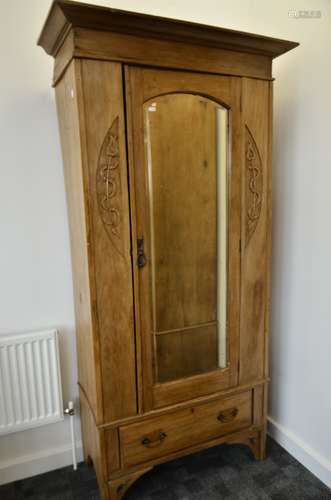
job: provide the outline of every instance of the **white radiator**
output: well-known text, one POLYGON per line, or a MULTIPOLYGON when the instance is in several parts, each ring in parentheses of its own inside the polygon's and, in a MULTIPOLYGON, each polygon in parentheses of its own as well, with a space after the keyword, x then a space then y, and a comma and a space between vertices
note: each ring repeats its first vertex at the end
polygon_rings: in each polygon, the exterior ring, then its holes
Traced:
POLYGON ((6 434, 63 420, 63 408, 61 384, 58 341, 58 334, 56 330, 0 336, 0 435, 6 434))

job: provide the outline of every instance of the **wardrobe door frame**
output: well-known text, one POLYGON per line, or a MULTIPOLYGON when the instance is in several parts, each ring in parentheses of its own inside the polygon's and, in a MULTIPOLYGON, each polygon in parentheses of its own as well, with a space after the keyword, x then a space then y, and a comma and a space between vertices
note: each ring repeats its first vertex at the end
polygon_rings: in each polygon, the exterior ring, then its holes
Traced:
POLYGON ((125 83, 130 191, 133 267, 133 277, 135 293, 135 315, 138 393, 138 402, 139 412, 144 412, 231 388, 238 384, 238 367, 240 300, 241 177, 243 153, 241 129, 241 78, 237 77, 149 68, 125 65, 125 83), (147 188, 147 174, 144 141, 143 103, 164 94, 183 92, 200 95, 224 106, 231 110, 229 114, 231 124, 229 137, 230 141, 229 196, 228 200, 229 214, 228 237, 228 289, 227 293, 228 309, 228 367, 168 382, 160 383, 154 381, 154 336, 152 330, 151 304, 149 264, 139 270, 137 264, 137 238, 144 237, 146 255, 150 256, 149 198, 147 188))

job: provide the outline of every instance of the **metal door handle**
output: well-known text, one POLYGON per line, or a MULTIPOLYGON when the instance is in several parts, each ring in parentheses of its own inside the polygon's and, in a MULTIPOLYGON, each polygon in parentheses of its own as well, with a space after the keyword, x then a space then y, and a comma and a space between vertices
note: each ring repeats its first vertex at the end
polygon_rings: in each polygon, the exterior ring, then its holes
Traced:
POLYGON ((137 263, 139 268, 141 268, 145 266, 147 262, 147 261, 144 250, 144 239, 143 237, 137 239, 137 263))

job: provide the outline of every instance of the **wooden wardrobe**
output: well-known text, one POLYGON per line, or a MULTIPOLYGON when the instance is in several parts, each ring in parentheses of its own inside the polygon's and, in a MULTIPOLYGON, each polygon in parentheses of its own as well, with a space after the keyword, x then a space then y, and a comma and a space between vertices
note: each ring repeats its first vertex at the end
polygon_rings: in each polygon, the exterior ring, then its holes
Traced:
POLYGON ((38 43, 55 58, 54 79, 64 164, 70 226, 74 282, 81 413, 85 459, 94 464, 103 499, 121 499, 130 485, 157 464, 222 443, 246 443, 258 460, 265 456, 268 367, 268 329, 271 208, 272 59, 294 48, 297 43, 218 28, 59 0, 53 3, 38 43))

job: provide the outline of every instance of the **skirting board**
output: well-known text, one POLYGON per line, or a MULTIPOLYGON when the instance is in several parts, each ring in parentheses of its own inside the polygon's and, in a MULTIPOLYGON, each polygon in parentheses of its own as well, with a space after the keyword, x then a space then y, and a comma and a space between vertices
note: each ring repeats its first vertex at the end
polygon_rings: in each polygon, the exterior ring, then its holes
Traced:
POLYGON ((312 448, 305 442, 291 431, 277 422, 272 417, 268 416, 268 434, 289 453, 311 472, 330 488, 331 488, 331 462, 312 448))
MULTIPOLYGON (((72 464, 72 453, 71 444, 60 447, 44 450, 40 452, 20 457, 14 460, 8 461, 0 461, 0 485, 8 483, 29 477, 67 466, 72 464)), ((82 442, 76 443, 77 461, 79 462, 83 460, 83 453, 82 442)))

